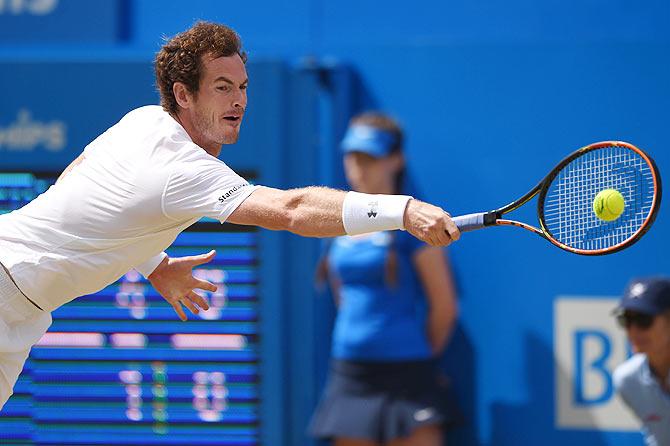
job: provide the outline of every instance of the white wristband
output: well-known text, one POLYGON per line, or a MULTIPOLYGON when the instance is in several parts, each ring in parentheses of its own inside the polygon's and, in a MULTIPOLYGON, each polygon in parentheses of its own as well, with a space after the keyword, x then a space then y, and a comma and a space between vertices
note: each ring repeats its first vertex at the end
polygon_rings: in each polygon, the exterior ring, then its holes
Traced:
POLYGON ((134 269, 138 271, 143 277, 148 278, 148 276, 152 274, 159 264, 168 256, 165 252, 161 252, 161 253, 151 258, 145 262, 140 265, 134 267, 134 269))
POLYGON ((344 229, 348 235, 355 235, 373 232, 389 230, 404 230, 404 214, 408 201, 414 197, 402 195, 381 195, 365 194, 351 191, 346 194, 343 204, 342 215, 344 229))

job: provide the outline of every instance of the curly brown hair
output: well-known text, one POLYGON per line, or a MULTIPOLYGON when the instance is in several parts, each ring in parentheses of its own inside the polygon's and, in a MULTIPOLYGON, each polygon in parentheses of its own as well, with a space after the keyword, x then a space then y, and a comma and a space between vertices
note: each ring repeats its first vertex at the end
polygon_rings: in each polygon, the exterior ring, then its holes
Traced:
POLYGON ((173 92, 173 83, 180 82, 184 84, 192 94, 198 91, 203 67, 203 56, 208 55, 214 58, 231 56, 238 54, 245 64, 248 56, 242 49, 241 39, 235 31, 227 26, 210 22, 199 21, 191 28, 167 40, 155 57, 155 70, 157 87, 160 94, 162 107, 171 114, 176 115, 179 107, 173 92))

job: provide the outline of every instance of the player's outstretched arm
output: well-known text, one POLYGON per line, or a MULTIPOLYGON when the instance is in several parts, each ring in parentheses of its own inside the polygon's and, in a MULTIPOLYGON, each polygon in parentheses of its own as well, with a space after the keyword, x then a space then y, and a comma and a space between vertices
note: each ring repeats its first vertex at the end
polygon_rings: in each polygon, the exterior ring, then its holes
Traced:
POLYGON ((265 187, 260 187, 251 194, 229 217, 226 221, 237 224, 258 226, 273 230, 286 230, 307 237, 331 237, 345 234, 342 218, 342 204, 345 197, 345 192, 324 187, 309 187, 297 189, 283 190, 265 187))
POLYGON ((176 258, 165 257, 148 278, 153 287, 171 304, 181 320, 185 321, 187 317, 181 305, 186 307, 194 314, 199 314, 199 308, 205 310, 209 309, 207 301, 194 290, 199 289, 213 292, 218 289, 215 285, 207 281, 199 279, 193 276, 192 271, 194 267, 210 262, 215 256, 215 250, 205 254, 176 258))
POLYGON ((273 230, 286 230, 306 237, 331 237, 347 234, 351 235, 384 230, 405 229, 416 237, 432 245, 444 246, 459 238, 460 233, 448 214, 438 207, 408 197, 387 195, 372 195, 341 191, 323 187, 313 187, 285 190, 261 187, 256 190, 229 216, 228 221, 237 224, 258 226, 273 230))

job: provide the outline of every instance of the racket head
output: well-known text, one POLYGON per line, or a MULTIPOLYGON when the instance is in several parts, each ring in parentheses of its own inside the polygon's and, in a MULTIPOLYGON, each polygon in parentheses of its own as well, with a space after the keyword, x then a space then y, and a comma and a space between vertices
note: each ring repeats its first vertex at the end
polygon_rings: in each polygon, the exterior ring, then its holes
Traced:
POLYGON ((542 231, 550 242, 565 250, 582 255, 601 255, 613 253, 630 246, 639 240, 653 224, 660 207, 662 188, 660 174, 652 158, 640 149, 629 143, 618 141, 603 141, 583 147, 562 160, 542 182, 538 200, 538 215, 542 231), (599 218, 593 210, 593 202, 597 194, 603 189, 616 189, 623 195, 625 203, 623 212, 615 221, 606 221, 599 218))

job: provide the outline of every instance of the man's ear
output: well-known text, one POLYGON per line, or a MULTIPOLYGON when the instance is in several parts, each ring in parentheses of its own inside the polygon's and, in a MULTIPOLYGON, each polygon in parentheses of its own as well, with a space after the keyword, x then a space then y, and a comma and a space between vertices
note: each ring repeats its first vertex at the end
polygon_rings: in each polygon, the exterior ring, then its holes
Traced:
POLYGON ((186 109, 190 108, 192 101, 192 95, 189 91, 185 84, 179 82, 175 82, 172 88, 174 96, 178 105, 186 109))
POLYGON ((405 166, 405 160, 403 155, 402 152, 398 151, 396 152, 395 152, 390 155, 392 163, 393 163, 394 170, 397 172, 401 171, 405 166))

